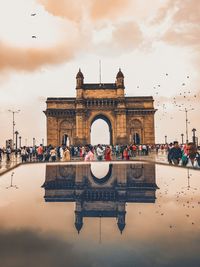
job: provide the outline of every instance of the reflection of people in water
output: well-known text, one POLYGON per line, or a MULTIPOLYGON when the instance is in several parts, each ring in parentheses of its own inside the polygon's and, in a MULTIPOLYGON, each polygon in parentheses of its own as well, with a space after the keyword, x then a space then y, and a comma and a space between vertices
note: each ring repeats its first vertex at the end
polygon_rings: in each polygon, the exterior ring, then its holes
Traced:
POLYGON ((105 150, 105 160, 109 161, 113 160, 111 158, 111 149, 108 145, 105 150))
POLYGON ((70 152, 69 147, 66 147, 65 151, 64 149, 63 157, 63 161, 70 161, 70 152))

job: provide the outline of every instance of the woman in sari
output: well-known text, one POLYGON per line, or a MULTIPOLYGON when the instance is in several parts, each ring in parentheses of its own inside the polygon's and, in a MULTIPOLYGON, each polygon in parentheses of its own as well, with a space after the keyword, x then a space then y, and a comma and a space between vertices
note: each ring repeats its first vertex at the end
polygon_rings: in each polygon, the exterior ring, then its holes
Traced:
POLYGON ((63 153, 63 161, 70 161, 70 152, 69 147, 66 147, 66 148, 63 153))
POLYGON ((129 158, 128 147, 126 146, 123 152, 123 156, 124 160, 129 160, 129 158))
POLYGON ((111 161, 112 160, 111 157, 111 149, 108 145, 105 150, 105 160, 107 161, 111 161))

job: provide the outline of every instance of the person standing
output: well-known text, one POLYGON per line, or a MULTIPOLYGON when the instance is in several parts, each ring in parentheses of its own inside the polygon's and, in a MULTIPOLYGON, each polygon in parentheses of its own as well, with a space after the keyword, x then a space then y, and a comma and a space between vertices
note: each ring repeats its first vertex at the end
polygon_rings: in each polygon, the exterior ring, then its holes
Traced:
POLYGON ((2 161, 2 155, 3 151, 0 147, 0 161, 2 161))
POLYGON ((94 150, 92 146, 88 146, 90 147, 86 147, 85 152, 84 162, 85 161, 93 161, 94 159, 94 150))
POLYGON ((104 151, 101 145, 99 143, 96 151, 97 155, 97 159, 100 160, 102 160, 104 155, 104 151))
POLYGON ((133 157, 136 157, 137 152, 137 148, 135 144, 133 144, 132 147, 132 153, 133 157))
POLYGON ((62 145, 59 150, 60 158, 62 160, 63 160, 63 156, 64 152, 65 149, 63 145, 62 145))
POLYGON ((120 149, 121 158, 123 161, 124 157, 124 151, 125 147, 122 145, 121 144, 120 149))
POLYGON ((29 160, 32 161, 33 155, 33 148, 31 147, 29 147, 29 160))
POLYGON ((138 155, 141 156, 142 154, 142 147, 141 143, 138 147, 138 155))
POLYGON ((52 162, 55 162, 56 160, 56 149, 55 149, 52 147, 50 151, 51 158, 52 162))
POLYGON ((123 154, 123 159, 125 160, 129 160, 128 146, 127 148, 127 145, 124 149, 123 154))
POLYGON ((198 166, 199 164, 199 153, 198 153, 196 145, 193 143, 191 142, 186 145, 186 149, 188 157, 188 161, 187 166, 189 165, 190 166, 192 165, 193 167, 196 162, 197 161, 198 166))
POLYGON ((10 146, 9 145, 6 149, 6 160, 9 161, 10 161, 10 156, 12 151, 11 150, 10 146))
POLYGON ((27 148, 25 146, 21 149, 21 153, 22 163, 23 163, 27 161, 28 155, 27 148))
POLYGON ((174 165, 178 165, 182 157, 182 152, 180 147, 179 146, 178 141, 174 141, 174 146, 169 150, 168 157, 168 161, 171 165, 173 163, 174 165))
POLYGON ((120 151, 118 143, 115 147, 115 151, 116 159, 120 158, 119 157, 120 152, 119 149, 120 151))
POLYGON ((110 146, 106 146, 105 153, 105 160, 107 161, 111 161, 112 160, 111 157, 111 151, 112 153, 110 146))
POLYGON ((41 143, 40 145, 37 149, 38 160, 41 161, 43 160, 43 146, 41 143))
POLYGON ((68 146, 67 146, 64 151, 63 154, 63 161, 70 161, 70 150, 68 146))

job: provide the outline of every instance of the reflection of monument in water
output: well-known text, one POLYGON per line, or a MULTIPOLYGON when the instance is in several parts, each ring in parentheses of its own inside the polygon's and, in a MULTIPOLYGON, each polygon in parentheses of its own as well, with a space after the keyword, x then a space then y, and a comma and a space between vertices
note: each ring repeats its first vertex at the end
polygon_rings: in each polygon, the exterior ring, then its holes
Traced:
POLYGON ((125 226, 126 202, 133 203, 133 202, 144 203, 154 203, 156 198, 155 193, 156 189, 158 188, 155 181, 155 165, 136 163, 138 164, 111 164, 103 162, 99 163, 94 162, 90 164, 68 165, 46 165, 46 178, 43 186, 45 189, 45 201, 50 202, 54 201, 69 202, 76 202, 75 213, 75 226, 78 232, 80 231, 83 225, 83 217, 113 217, 117 218, 117 224, 121 234, 125 226), (107 168, 107 174, 98 179, 98 172, 96 173, 100 165, 101 169, 107 168))

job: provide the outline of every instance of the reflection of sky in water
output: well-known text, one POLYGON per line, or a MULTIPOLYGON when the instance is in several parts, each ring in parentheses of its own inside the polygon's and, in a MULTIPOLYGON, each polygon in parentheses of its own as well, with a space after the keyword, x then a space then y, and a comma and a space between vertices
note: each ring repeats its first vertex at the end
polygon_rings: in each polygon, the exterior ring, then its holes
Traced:
POLYGON ((1 266, 5 267, 18 266, 22 267, 27 266, 98 266, 188 266, 200 266, 200 191, 199 171, 191 170, 189 172, 185 169, 156 165, 156 183, 159 188, 156 192, 156 203, 126 203, 126 227, 121 235, 116 226, 116 218, 84 218, 84 224, 79 236, 74 226, 74 214, 75 206, 74 202, 44 202, 44 190, 41 186, 45 179, 45 164, 23 166, 14 170, 13 184, 18 186, 18 189, 12 188, 6 189, 10 184, 11 171, 0 178, 0 251, 1 266), (100 241, 100 230, 101 232, 101 244, 100 241))
POLYGON ((92 172, 95 177, 100 179, 104 177, 108 173, 109 169, 109 163, 107 162, 91 162, 91 170, 92 172))

